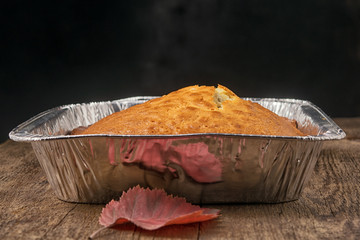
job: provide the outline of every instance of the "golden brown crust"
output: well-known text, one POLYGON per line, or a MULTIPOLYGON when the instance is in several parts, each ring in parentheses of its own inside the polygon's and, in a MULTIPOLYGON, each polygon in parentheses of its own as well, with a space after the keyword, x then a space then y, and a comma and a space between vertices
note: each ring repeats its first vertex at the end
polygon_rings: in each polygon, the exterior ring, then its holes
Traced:
POLYGON ((212 86, 200 86, 196 85, 180 89, 162 97, 150 100, 146 102, 113 114, 100 120, 82 132, 82 134, 109 134, 132 135, 166 135, 200 133, 225 133, 246 134, 267 135, 290 136, 300 136, 304 135, 296 128, 294 121, 279 116, 267 109, 256 103, 244 100, 235 95, 232 91, 221 85, 216 88, 212 86))

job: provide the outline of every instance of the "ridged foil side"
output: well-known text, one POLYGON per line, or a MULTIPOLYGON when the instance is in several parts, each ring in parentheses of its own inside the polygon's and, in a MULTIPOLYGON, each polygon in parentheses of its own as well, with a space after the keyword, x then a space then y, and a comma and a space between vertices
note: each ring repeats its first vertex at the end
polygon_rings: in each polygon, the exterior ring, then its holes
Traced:
POLYGON ((95 203, 104 203, 118 197, 129 188, 136 185, 154 188, 162 188, 171 194, 184 197, 189 201, 195 203, 262 202, 274 203, 295 200, 299 197, 304 186, 308 180, 315 165, 324 140, 341 139, 346 135, 329 117, 318 108, 307 101, 287 99, 249 99, 257 102, 278 114, 296 120, 300 129, 309 135, 304 137, 268 136, 233 134, 195 134, 172 136, 127 136, 95 135, 73 136, 68 134, 71 130, 80 126, 87 126, 112 113, 143 102, 154 97, 136 97, 109 102, 69 105, 49 110, 36 116, 14 129, 9 135, 12 140, 30 142, 53 190, 60 199, 72 202, 95 203))
POLYGON ((89 138, 78 138, 66 140, 38 142, 32 144, 39 161, 47 176, 50 184, 60 199, 73 202, 102 203, 118 198, 122 192, 135 185, 154 188, 162 188, 171 194, 184 197, 194 203, 260 202, 278 202, 289 201, 297 199, 311 174, 321 148, 322 142, 305 142, 269 139, 220 137, 204 136, 191 138, 161 139, 107 138, 103 137, 89 138))

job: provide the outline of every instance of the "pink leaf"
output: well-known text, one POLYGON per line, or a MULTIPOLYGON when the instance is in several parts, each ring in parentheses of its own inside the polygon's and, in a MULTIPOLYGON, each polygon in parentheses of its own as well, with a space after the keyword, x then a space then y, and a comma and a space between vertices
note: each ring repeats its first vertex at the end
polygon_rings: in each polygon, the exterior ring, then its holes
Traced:
POLYGON ((100 224, 106 227, 110 227, 127 222, 131 222, 140 227, 147 230, 154 230, 167 225, 176 224, 184 224, 209 220, 219 216, 219 210, 215 209, 202 208, 198 206, 187 203, 184 198, 174 197, 167 195, 163 190, 155 189, 156 190, 145 189, 137 186, 123 193, 123 194, 118 202, 113 200, 109 203, 103 209, 99 220, 100 224))

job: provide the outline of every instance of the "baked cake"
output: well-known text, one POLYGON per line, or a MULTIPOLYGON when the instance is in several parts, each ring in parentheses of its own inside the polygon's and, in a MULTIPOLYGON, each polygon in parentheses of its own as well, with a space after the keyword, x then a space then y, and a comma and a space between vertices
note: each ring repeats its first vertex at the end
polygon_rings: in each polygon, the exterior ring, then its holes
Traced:
POLYGON ((183 88, 163 96, 112 114, 100 120, 81 132, 81 134, 107 134, 130 135, 168 135, 202 133, 221 133, 244 134, 266 135, 289 136, 301 136, 305 135, 296 127, 296 122, 278 115, 256 103, 241 99, 229 89, 220 85, 216 88, 213 86, 200 86, 196 85, 183 88))

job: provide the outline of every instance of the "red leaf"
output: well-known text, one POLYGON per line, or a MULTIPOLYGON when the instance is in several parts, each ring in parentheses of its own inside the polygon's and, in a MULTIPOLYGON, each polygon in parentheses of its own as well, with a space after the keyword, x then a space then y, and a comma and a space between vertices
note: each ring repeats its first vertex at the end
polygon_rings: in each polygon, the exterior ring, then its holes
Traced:
POLYGON ((144 189, 138 186, 137 186, 124 192, 119 201, 112 200, 103 210, 99 219, 100 224, 106 227, 110 227, 127 222, 131 222, 140 227, 147 230, 154 230, 167 225, 176 224, 184 224, 209 220, 219 216, 219 210, 215 209, 202 208, 198 206, 187 203, 184 198, 174 197, 167 195, 163 190, 155 189, 157 190, 144 189))

